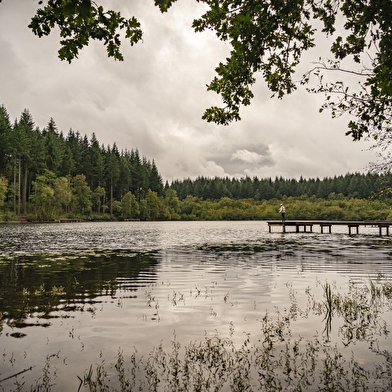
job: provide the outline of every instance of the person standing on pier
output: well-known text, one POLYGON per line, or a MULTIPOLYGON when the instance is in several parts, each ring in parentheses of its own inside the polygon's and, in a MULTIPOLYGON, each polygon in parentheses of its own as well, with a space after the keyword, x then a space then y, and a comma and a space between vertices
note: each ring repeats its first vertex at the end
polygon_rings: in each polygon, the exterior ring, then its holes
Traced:
POLYGON ((283 222, 285 221, 285 208, 283 204, 280 204, 279 212, 281 213, 281 217, 283 222))

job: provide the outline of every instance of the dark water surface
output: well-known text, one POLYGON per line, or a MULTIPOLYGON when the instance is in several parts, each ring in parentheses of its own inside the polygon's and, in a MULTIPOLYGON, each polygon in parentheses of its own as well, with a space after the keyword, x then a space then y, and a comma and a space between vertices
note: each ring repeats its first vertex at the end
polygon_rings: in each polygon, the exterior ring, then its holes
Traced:
MULTIPOLYGON (((260 333, 260 321, 265 314, 287 309, 294 298, 298 307, 306 307, 310 291, 315 298, 323 299, 323 285, 329 283, 336 292, 347 292, 352 285, 362 287, 377 279, 388 280, 392 275, 392 243, 389 237, 378 237, 378 229, 362 227, 360 235, 349 236, 345 227, 338 227, 333 234, 307 233, 269 233, 266 222, 126 222, 122 223, 104 223, 0 225, 0 314, 3 320, 0 329, 0 380, 31 367, 19 377, 28 385, 39 377, 46 359, 50 358, 56 391, 77 391, 80 377, 91 364, 115 361, 119 349, 130 352, 136 349, 139 355, 145 355, 161 343, 168 348, 174 336, 183 344, 217 333, 241 343, 246 332, 256 338, 260 333)), ((304 338, 313 336, 317 330, 321 336, 325 327, 322 315, 298 320, 294 329, 304 338)), ((354 351, 364 365, 378 360, 368 353, 368 344, 358 342, 347 349, 348 357, 354 351)), ((376 342, 385 350, 392 351, 392 340, 386 332, 376 342)), ((386 330, 392 328, 392 318, 390 310, 383 315, 386 330)), ((16 380, 12 378, 0 384, 0 390, 8 391, 16 380)), ((331 339, 339 337, 338 325, 331 324, 331 339)))

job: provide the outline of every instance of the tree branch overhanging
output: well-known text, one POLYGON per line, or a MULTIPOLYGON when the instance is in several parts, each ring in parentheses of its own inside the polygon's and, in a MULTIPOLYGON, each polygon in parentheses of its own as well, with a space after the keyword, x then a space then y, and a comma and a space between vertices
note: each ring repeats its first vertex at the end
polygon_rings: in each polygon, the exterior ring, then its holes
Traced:
MULTIPOLYGON (((364 78, 359 83, 362 95, 344 94, 334 107, 328 99, 322 109, 330 109, 333 116, 340 111, 350 112, 355 118, 348 123, 349 133, 355 140, 361 139, 364 135, 384 129, 392 104, 392 2, 383 0, 235 0, 195 0, 207 6, 207 11, 192 23, 196 33, 209 29, 215 31, 218 39, 228 42, 232 48, 229 57, 216 68, 216 76, 206 88, 221 95, 224 107, 213 107, 206 110, 203 116, 205 120, 227 125, 234 121, 239 121, 241 108, 250 104, 253 97, 252 89, 256 74, 261 74, 273 96, 280 98, 293 92, 299 86, 293 79, 295 71, 304 53, 315 46, 314 36, 317 29, 315 21, 322 21, 321 33, 334 39, 330 51, 332 59, 330 63, 320 63, 306 72, 300 84, 308 84, 312 75, 318 75, 322 72, 337 71, 341 74, 364 78), (361 60, 370 49, 373 54, 370 67, 361 66, 361 60), (358 65, 358 69, 341 68, 339 61, 348 59, 358 65), (337 22, 343 21, 344 35, 337 35, 337 22), (353 108, 354 98, 362 100, 360 110, 353 108)), ((90 39, 102 41, 109 57, 122 61, 121 44, 121 32, 132 46, 142 39, 143 34, 139 21, 134 17, 124 17, 120 12, 104 9, 98 0, 41 0, 37 3, 42 6, 33 17, 29 26, 38 37, 49 35, 54 28, 59 28, 61 37, 59 55, 61 59, 70 62, 77 58, 81 49, 88 45, 90 39)), ((153 0, 162 13, 167 11, 177 0, 153 0)), ((309 91, 323 93, 323 88, 308 87, 309 91)), ((325 86, 324 92, 328 92, 329 87, 325 86)))

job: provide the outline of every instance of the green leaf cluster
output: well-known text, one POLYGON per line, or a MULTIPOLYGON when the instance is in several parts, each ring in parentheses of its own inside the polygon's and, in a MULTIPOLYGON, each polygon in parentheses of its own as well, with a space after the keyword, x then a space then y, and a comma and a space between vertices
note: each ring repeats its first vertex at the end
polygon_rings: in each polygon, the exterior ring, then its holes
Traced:
POLYGON ((219 39, 228 42, 232 49, 225 63, 220 63, 216 70, 217 75, 209 85, 208 89, 220 94, 224 104, 224 108, 212 107, 205 112, 203 118, 207 120, 226 125, 234 120, 240 120, 240 107, 249 105, 253 96, 251 87, 255 82, 255 73, 260 72, 273 94, 280 98, 297 89, 292 77, 299 62, 302 52, 314 46, 314 30, 308 22, 309 12, 303 7, 303 2, 293 1, 224 1, 202 1, 208 5, 209 9, 203 16, 193 22, 194 31, 214 30, 219 39))
MULTIPOLYGON (((197 0, 206 6, 207 10, 202 16, 192 22, 196 32, 214 30, 218 39, 229 44, 231 49, 229 56, 216 67, 216 75, 206 88, 221 95, 223 105, 210 107, 203 113, 203 120, 225 125, 241 119, 240 110, 251 103, 254 95, 252 90, 257 74, 261 74, 273 96, 280 98, 295 91, 299 84, 309 84, 315 75, 319 83, 309 87, 309 91, 325 94, 326 100, 321 110, 330 109, 333 117, 348 114, 353 118, 348 121, 347 133, 356 140, 368 135, 375 138, 381 133, 391 128, 392 87, 392 6, 390 0, 197 0), (304 75, 301 82, 296 80, 295 73, 304 53, 316 45, 316 33, 333 37, 330 49, 331 58, 321 61, 304 75), (349 74, 359 78, 359 89, 352 86, 346 87, 340 76, 349 74), (326 82, 323 77, 325 73, 334 72, 333 81, 326 82), (353 64, 355 68, 344 68, 342 62, 348 60, 353 64)), ((87 0, 47 0, 45 6, 37 11, 29 26, 35 34, 40 37, 50 34, 55 27, 60 31, 60 44, 59 57, 70 62, 79 55, 80 50, 89 44, 90 39, 102 41, 107 50, 108 56, 118 60, 123 60, 120 31, 124 31, 126 40, 132 45, 140 41, 142 37, 141 25, 135 17, 125 17, 115 10, 106 10, 95 1, 87 0)), ((162 12, 166 12, 176 0, 155 0, 155 4, 162 12)))
POLYGON ((49 35, 56 25, 59 29, 61 38, 60 43, 59 55, 60 59, 70 62, 75 58, 77 58, 81 49, 89 44, 90 39, 102 41, 106 47, 108 56, 118 60, 123 60, 123 56, 120 49, 121 45, 120 30, 124 31, 125 37, 132 46, 142 39, 142 31, 139 23, 136 18, 132 17, 128 19, 123 17, 120 12, 109 10, 105 10, 102 6, 98 6, 95 1, 87 0, 48 0, 45 7, 38 9, 29 26, 38 37, 49 35))

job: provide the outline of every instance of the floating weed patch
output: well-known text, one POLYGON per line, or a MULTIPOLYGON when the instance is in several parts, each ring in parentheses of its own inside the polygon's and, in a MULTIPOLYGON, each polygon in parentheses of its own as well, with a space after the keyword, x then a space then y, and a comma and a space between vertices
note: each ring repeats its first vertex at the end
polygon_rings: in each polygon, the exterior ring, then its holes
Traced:
POLYGON ((30 292, 27 288, 23 288, 22 291, 22 296, 28 299, 30 297, 37 297, 48 296, 46 297, 55 296, 61 296, 65 295, 64 287, 62 286, 53 286, 50 290, 46 290, 44 284, 42 284, 32 292, 30 292))

